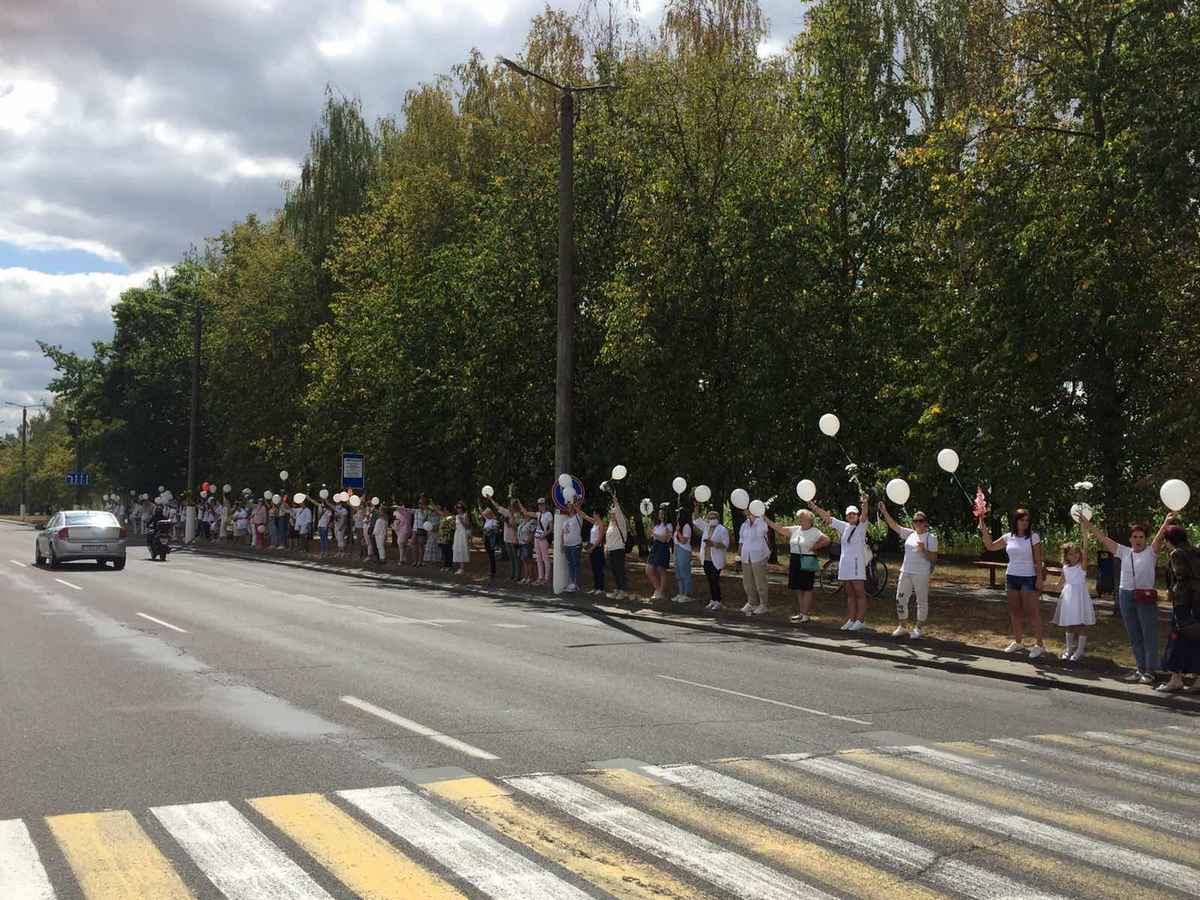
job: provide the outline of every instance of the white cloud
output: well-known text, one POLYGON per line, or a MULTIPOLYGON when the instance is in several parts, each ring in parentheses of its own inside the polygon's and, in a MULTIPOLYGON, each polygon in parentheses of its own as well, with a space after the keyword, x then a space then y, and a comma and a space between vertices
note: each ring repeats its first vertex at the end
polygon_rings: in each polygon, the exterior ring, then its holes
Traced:
POLYGON ((80 250, 112 262, 125 262, 124 257, 121 252, 99 241, 82 238, 74 238, 42 232, 34 229, 24 228, 8 224, 0 219, 0 242, 12 244, 26 250, 80 250))
POLYGON ((0 89, 0 131, 5 131, 20 137, 28 135, 53 116, 59 95, 58 87, 51 81, 28 78, 18 78, 5 81, 0 89))

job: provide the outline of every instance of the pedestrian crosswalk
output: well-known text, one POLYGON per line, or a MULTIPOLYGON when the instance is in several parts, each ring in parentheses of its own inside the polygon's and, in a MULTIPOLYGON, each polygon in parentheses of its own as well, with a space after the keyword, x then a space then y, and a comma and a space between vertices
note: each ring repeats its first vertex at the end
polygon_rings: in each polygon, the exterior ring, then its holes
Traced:
POLYGON ((230 898, 234 900, 313 900, 317 898, 627 898, 643 900, 718 898, 975 898, 1200 897, 1200 795, 1184 772, 1200 757, 1200 727, 1180 726, 886 747, 661 765, 621 759, 575 772, 486 777, 456 769, 414 774, 411 782, 380 787, 189 803, 0 821, 0 896, 1 900, 230 898))

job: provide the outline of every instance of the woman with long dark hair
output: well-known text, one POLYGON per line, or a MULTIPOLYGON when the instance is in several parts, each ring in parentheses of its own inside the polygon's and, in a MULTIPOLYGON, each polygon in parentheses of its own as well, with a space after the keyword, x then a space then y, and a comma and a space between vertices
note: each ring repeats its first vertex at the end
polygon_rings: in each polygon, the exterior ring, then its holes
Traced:
POLYGON ((1024 624, 1026 619, 1034 633, 1035 643, 1028 651, 1030 660, 1038 658, 1045 653, 1040 603, 1045 573, 1044 552, 1039 534, 1032 530, 1031 515, 1027 509, 1018 508, 1010 515, 1010 529, 994 541, 981 514, 977 520, 984 547, 992 551, 1003 549, 1007 552, 1006 587, 1012 630, 1012 640, 1005 650, 1006 654, 1023 651, 1024 624))
POLYGON ((666 571, 670 564, 671 549, 674 531, 667 514, 668 505, 664 503, 659 508, 653 525, 651 547, 646 566, 647 577, 654 589, 650 602, 658 601, 666 598, 666 571))
POLYGON ((1196 678, 1190 688, 1185 688, 1183 676, 1190 673, 1200 676, 1200 554, 1190 543, 1185 528, 1172 523, 1164 532, 1165 540, 1171 548, 1168 561, 1169 578, 1168 599, 1172 606, 1171 630, 1163 660, 1163 669, 1170 674, 1168 681, 1157 687, 1156 691, 1166 693, 1185 691, 1189 693, 1200 693, 1200 677, 1196 678))

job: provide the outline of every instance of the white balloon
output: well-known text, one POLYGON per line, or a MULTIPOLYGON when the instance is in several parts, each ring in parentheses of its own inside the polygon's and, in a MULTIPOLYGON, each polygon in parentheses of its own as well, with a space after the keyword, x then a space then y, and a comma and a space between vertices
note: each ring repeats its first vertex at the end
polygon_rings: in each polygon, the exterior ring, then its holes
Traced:
POLYGON ((322 488, 319 492, 319 496, 321 500, 325 500, 329 499, 329 492, 327 488, 322 488))
POLYGON ((362 501, 360 495, 354 495, 349 497, 349 502, 350 506, 356 508, 360 506, 362 501))
POLYGON ((232 492, 232 485, 227 483, 223 487, 223 491, 227 494, 232 492))
POLYGON ((379 497, 373 497, 371 500, 371 506, 379 506, 381 501, 379 497))
POLYGON ((285 470, 280 470, 279 476, 281 480, 285 481, 289 478, 289 473, 285 470))
POLYGON ((766 509, 764 502, 756 499, 750 502, 748 506, 749 512, 755 516, 761 516, 765 515, 766 509))
POLYGON ((946 472, 953 474, 959 466, 960 462, 960 458, 956 451, 950 448, 944 448, 937 453, 937 462, 940 468, 946 472))
POLYGON ((1090 520, 1093 518, 1093 511, 1089 504, 1085 503, 1074 503, 1070 509, 1071 518, 1076 522, 1080 522, 1080 515, 1090 520))
POLYGON ((796 491, 798 498, 807 503, 812 501, 816 495, 816 485, 811 479, 801 479, 796 486, 796 491))
POLYGON ((898 478, 894 478, 887 483, 886 488, 886 492, 888 497, 892 502, 902 506, 907 503, 910 496, 910 488, 908 484, 904 479, 898 478))
POLYGON ((827 436, 834 437, 840 429, 840 422, 837 416, 831 413, 826 413, 821 416, 819 420, 819 427, 822 433, 827 436))
POLYGON ((293 497, 293 502, 298 505, 303 505, 307 499, 307 495, 301 492, 297 492, 293 497))
POLYGON ((682 477, 676 476, 672 482, 672 487, 676 494, 681 494, 686 490, 687 484, 686 480, 682 477))
POLYGON ((173 492, 167 491, 163 495, 165 500, 169 502, 174 499, 173 492))
POLYGON ((269 489, 263 492, 263 500, 270 500, 272 496, 273 492, 269 489))
POLYGON ((199 496, 203 499, 206 499, 208 495, 208 491, 201 491, 199 496))
POLYGON ((489 499, 494 496, 494 488, 490 485, 484 485, 481 492, 482 496, 489 499))
POLYGON ((1179 479, 1171 479, 1163 483, 1160 490, 1160 496, 1164 504, 1169 510, 1177 512, 1183 509, 1190 500, 1190 489, 1186 483, 1179 479))
POLYGON ((276 505, 280 505, 282 500, 282 496, 278 494, 274 494, 271 499, 272 503, 276 505))
POLYGON ((576 498, 576 493, 573 487, 569 486, 562 490, 563 499, 567 503, 573 502, 576 498))
POLYGON ((748 494, 744 489, 738 488, 731 493, 730 498, 732 505, 739 509, 745 510, 749 504, 750 498, 748 494))
POLYGON ((166 491, 165 487, 160 485, 158 488, 158 492, 160 496, 161 495, 166 491))
POLYGON ((611 474, 612 480, 617 481, 623 480, 627 474, 626 466, 618 464, 613 467, 611 474))
POLYGON ((653 501, 649 498, 643 498, 640 503, 639 508, 642 514, 648 516, 652 514, 654 510, 654 506, 653 501))
POLYGON ((701 503, 706 503, 711 499, 712 493, 711 489, 708 485, 700 484, 694 490, 694 498, 701 503))
POLYGON ((571 476, 563 472, 558 478, 558 483, 561 488, 565 489, 571 486, 572 482, 571 476))

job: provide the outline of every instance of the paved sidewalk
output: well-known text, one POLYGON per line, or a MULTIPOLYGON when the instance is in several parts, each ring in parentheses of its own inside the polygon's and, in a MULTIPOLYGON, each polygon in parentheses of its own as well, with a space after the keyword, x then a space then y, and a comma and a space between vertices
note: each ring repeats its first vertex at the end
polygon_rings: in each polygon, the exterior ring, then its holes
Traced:
POLYGON ((892 662, 901 666, 924 667, 1024 683, 1038 687, 1093 694, 1200 713, 1200 695, 1160 694, 1146 686, 1120 681, 1122 670, 1105 660, 1086 660, 1081 663, 1064 662, 1050 653, 1037 660, 1011 656, 995 649, 936 639, 895 639, 890 634, 869 629, 851 634, 820 624, 792 625, 782 613, 750 618, 730 609, 705 614, 701 602, 656 609, 639 602, 621 603, 601 599, 593 604, 587 594, 555 595, 532 591, 503 579, 482 584, 453 578, 432 567, 424 571, 410 567, 400 570, 392 562, 386 570, 355 560, 318 560, 293 552, 257 551, 213 544, 197 544, 176 551, 217 557, 228 556, 280 565, 340 573, 346 576, 428 589, 440 589, 587 611, 598 617, 668 624, 707 632, 733 635, 892 662))

